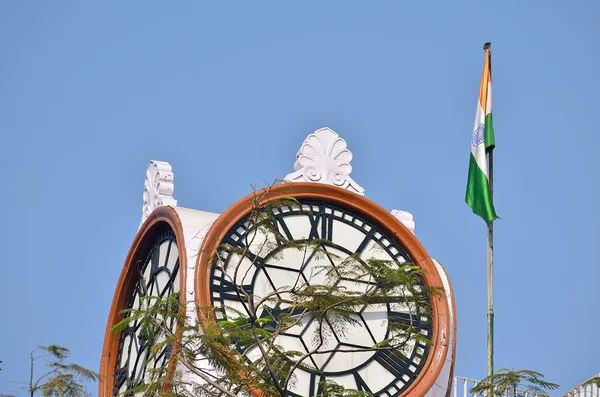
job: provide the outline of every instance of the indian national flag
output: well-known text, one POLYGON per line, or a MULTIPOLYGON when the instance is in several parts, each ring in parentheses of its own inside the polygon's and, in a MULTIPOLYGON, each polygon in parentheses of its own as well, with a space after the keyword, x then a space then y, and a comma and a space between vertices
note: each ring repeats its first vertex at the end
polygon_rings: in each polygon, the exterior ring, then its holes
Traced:
POLYGON ((471 149, 466 196, 465 200, 468 206, 472 208, 473 212, 483 218, 488 225, 494 220, 498 218, 493 205, 488 176, 488 168, 486 156, 486 152, 491 152, 495 146, 494 132, 492 124, 492 97, 491 74, 491 58, 489 45, 485 45, 485 58, 482 79, 479 94, 479 98, 474 126, 470 145, 471 149))

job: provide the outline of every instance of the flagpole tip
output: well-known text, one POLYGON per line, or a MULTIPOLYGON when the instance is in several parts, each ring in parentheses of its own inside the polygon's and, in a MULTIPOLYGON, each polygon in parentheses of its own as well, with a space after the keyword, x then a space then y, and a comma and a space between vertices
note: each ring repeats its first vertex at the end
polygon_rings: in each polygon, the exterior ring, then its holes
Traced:
POLYGON ((486 42, 485 44, 484 42, 483 49, 486 50, 487 50, 491 48, 491 42, 486 42))

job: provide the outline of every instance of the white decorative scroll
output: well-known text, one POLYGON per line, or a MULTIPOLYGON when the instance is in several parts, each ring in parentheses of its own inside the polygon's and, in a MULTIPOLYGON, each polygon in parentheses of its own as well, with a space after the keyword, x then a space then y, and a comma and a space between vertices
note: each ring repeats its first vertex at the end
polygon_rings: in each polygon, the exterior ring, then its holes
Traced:
POLYGON ((307 136, 296 156, 297 158, 294 164, 295 172, 286 175, 284 180, 294 182, 314 182, 334 185, 351 191, 362 196, 366 191, 349 176, 352 170, 350 163, 353 157, 351 152, 347 149, 347 145, 344 139, 340 138, 338 134, 329 128, 322 128, 307 136))
POLYGON ((402 223, 414 234, 415 226, 415 224, 413 216, 410 212, 394 209, 391 212, 392 215, 398 219, 402 223))
POLYGON ((174 176, 171 165, 167 162, 151 160, 147 168, 144 185, 143 200, 143 206, 142 217, 140 227, 155 208, 165 205, 176 206, 178 201, 173 198, 174 186, 174 176))

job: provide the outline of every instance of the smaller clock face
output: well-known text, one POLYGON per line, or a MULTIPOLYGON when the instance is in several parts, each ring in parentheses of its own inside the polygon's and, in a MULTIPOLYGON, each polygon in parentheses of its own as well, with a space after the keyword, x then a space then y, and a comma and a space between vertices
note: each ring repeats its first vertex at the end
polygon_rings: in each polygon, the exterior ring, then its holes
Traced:
MULTIPOLYGON (((293 318, 294 312, 290 308, 294 299, 288 291, 294 286, 298 287, 326 285, 362 293, 380 288, 373 278, 355 279, 335 269, 342 269, 344 261, 352 260, 358 262, 358 266, 366 267, 368 262, 381 261, 398 268, 412 260, 401 243, 387 233, 380 223, 343 206, 312 200, 299 200, 296 206, 275 207, 270 210, 279 234, 295 246, 285 245, 259 227, 249 227, 248 218, 241 219, 224 237, 218 257, 212 264, 210 285, 211 299, 217 320, 227 320, 247 311, 248 305, 255 305, 257 317, 288 310, 293 318), (279 299, 276 307, 271 307, 261 298, 276 294, 279 299), (324 269, 333 269, 326 280, 324 269), (242 287, 246 294, 240 294, 237 285, 242 287), (298 249, 309 245, 314 248, 298 249)), ((289 390, 291 396, 310 396, 319 395, 322 381, 333 381, 348 388, 366 391, 376 396, 398 396, 416 380, 426 363, 430 349, 428 344, 422 341, 410 341, 403 345, 400 355, 387 350, 373 351, 372 346, 394 337, 389 323, 412 325, 415 331, 426 338, 432 338, 432 320, 431 315, 402 303, 402 291, 395 291, 398 303, 382 303, 366 304, 357 308, 353 317, 354 325, 343 331, 326 321, 321 329, 314 317, 306 316, 296 325, 278 335, 276 343, 288 350, 304 354, 316 350, 294 373, 297 380, 295 387, 289 390), (326 340, 318 336, 322 332, 328 334, 326 340)), ((424 291, 422 278, 417 277, 413 291, 424 291)), ((243 352, 250 360, 260 353, 257 348, 255 352, 243 352)), ((424 299, 428 301, 429 297, 422 292, 424 299)))
MULTIPOLYGON (((167 229, 152 241, 144 256, 140 256, 140 260, 132 265, 135 276, 126 309, 136 309, 151 302, 140 298, 151 296, 166 297, 180 291, 180 280, 178 248, 175 237, 171 229, 167 229)), ((151 340, 144 338, 140 321, 131 322, 129 327, 121 332, 118 347, 118 354, 114 371, 113 392, 114 396, 120 395, 128 389, 134 386, 146 377, 147 371, 154 368, 165 368, 170 356, 170 347, 167 347, 148 363, 146 363, 150 349, 155 344, 160 341, 161 334, 151 340)), ((171 317, 169 326, 174 330, 175 320, 171 317)))

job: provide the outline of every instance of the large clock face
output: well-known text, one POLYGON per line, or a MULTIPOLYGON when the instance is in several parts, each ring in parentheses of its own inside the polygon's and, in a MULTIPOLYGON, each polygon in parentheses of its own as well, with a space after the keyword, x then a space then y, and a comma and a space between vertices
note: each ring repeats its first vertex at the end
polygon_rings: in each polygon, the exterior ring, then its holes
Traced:
MULTIPOLYGON (((151 242, 144 255, 140 256, 140 260, 132 264, 134 275, 132 279, 131 289, 126 309, 136 309, 143 305, 151 304, 152 301, 142 299, 151 296, 166 297, 180 290, 179 254, 175 236, 172 230, 168 228, 163 231, 151 242)), ((167 347, 149 362, 146 362, 151 348, 163 336, 159 335, 150 340, 144 337, 140 321, 136 321, 120 333, 118 349, 113 378, 113 395, 117 396, 134 386, 144 379, 151 368, 166 368, 170 355, 170 348, 167 347)), ((169 326, 174 330, 174 319, 171 317, 169 326)))
MULTIPOLYGON (((378 221, 341 203, 333 204, 325 200, 299 199, 297 205, 273 207, 270 214, 276 221, 276 231, 293 244, 284 244, 271 234, 258 227, 252 227, 247 215, 230 226, 221 239, 216 258, 209 263, 210 304, 214 307, 216 320, 227 320, 246 313, 248 305, 257 305, 263 297, 286 289, 290 286, 331 285, 360 293, 378 288, 373 280, 348 277, 343 274, 325 276, 323 268, 335 268, 349 259, 365 264, 372 260, 383 261, 399 267, 414 260, 397 238, 392 237, 378 221), (235 286, 241 286, 246 293, 240 294, 235 286), (239 252, 248 252, 244 257, 239 252)), ((285 330, 277 339, 277 343, 286 349, 305 353, 315 349, 317 353, 310 356, 294 373, 296 381, 289 391, 292 396, 313 396, 319 394, 324 380, 333 381, 348 388, 366 391, 378 396, 397 396, 408 389, 422 371, 430 354, 430 346, 423 341, 410 341, 402 345, 401 355, 387 350, 373 351, 373 346, 394 336, 390 323, 411 325, 422 337, 432 339, 433 320, 430 314, 401 303, 401 298, 397 302, 362 305, 353 316, 355 323, 347 332, 338 332, 334 326, 325 325, 328 338, 314 338, 318 325, 314 318, 306 315, 297 325, 285 330)), ((257 316, 265 316, 277 311, 293 311, 284 302, 294 298, 282 296, 275 308, 267 302, 256 308, 257 316)), ((256 350, 245 354, 250 359, 260 353, 256 350)), ((424 286, 423 278, 418 278, 417 284, 424 286)), ((428 300, 427 294, 423 291, 423 299, 428 300)))

